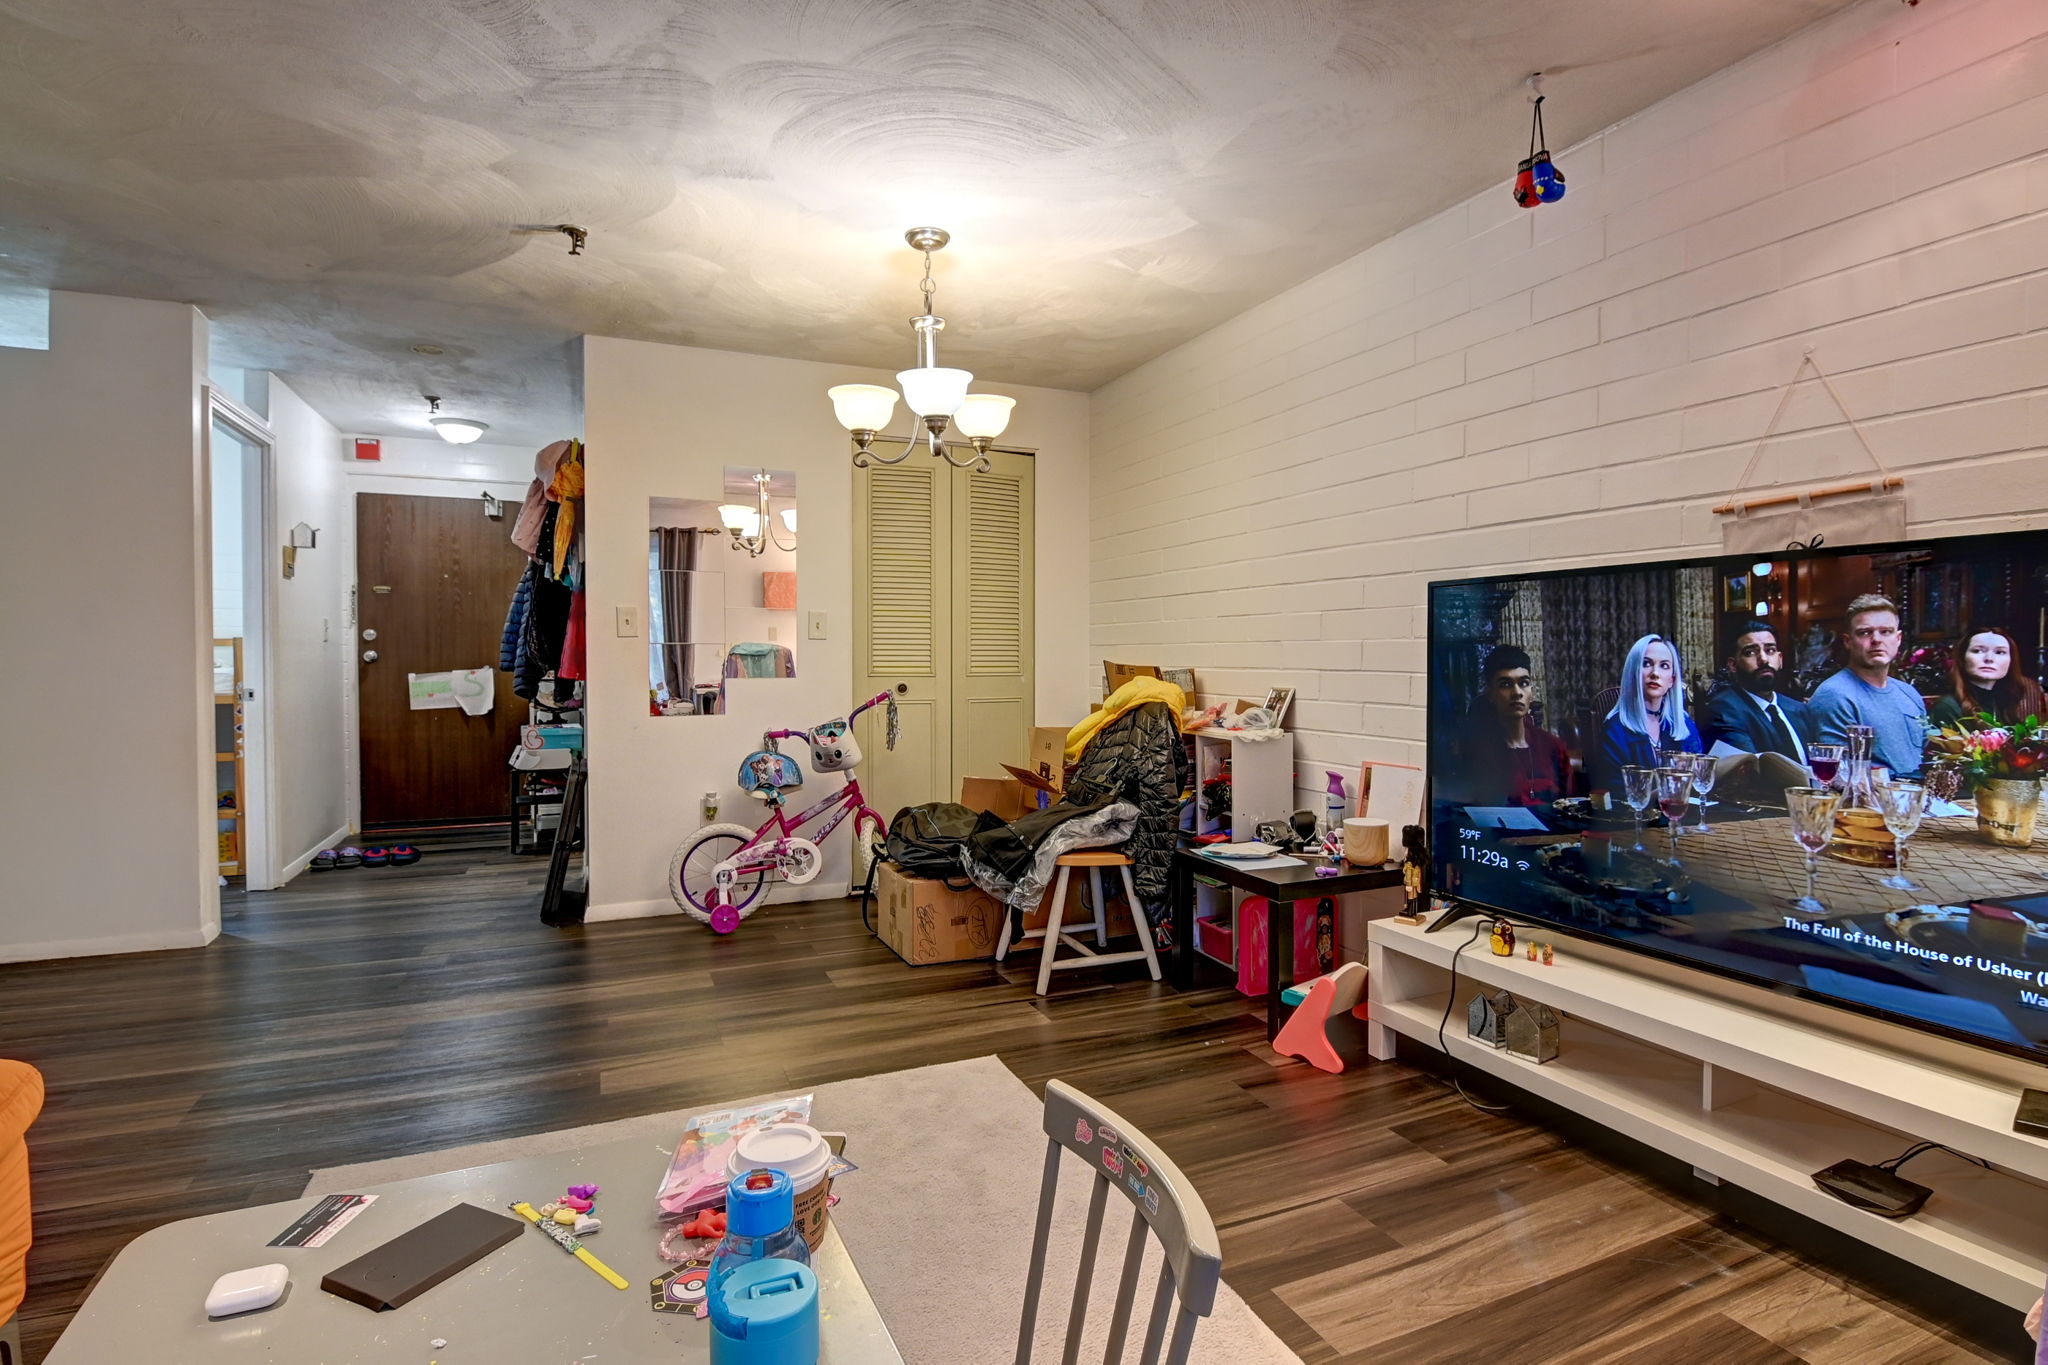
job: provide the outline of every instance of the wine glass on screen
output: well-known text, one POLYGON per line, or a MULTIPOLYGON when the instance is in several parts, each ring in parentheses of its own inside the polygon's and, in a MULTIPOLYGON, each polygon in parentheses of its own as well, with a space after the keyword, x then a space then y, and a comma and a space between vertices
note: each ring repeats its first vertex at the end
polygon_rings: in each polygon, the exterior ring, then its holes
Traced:
POLYGON ((1657 768, 1654 773, 1657 802, 1667 821, 1670 844, 1670 862, 1677 864, 1677 838, 1679 825, 1686 811, 1692 794, 1693 770, 1689 761, 1683 766, 1657 768))
POLYGON ((1840 771, 1844 755, 1844 746, 1836 744, 1814 744, 1806 747, 1807 765, 1819 787, 1832 787, 1840 771))
POLYGON ((1927 890, 1911 880, 1908 869, 1908 841, 1919 827, 1926 811, 1927 792, 1924 786, 1907 782, 1886 782, 1875 785, 1874 798, 1887 830, 1893 835, 1896 845, 1896 869, 1893 874, 1880 880, 1879 885, 1896 890, 1919 892, 1927 890))
POLYGON ((1699 821, 1695 832, 1702 833, 1712 832, 1706 814, 1707 798, 1714 786, 1717 778, 1716 762, 1710 754, 1692 755, 1693 788, 1699 799, 1699 821))
POLYGON ((1647 767, 1625 766, 1622 770, 1624 799, 1631 808, 1634 819, 1634 851, 1641 852, 1644 848, 1642 840, 1644 814, 1655 795, 1655 770, 1647 767))
POLYGON ((1790 900, 1792 908, 1811 915, 1826 914, 1827 908, 1816 897, 1817 857, 1827 846, 1833 836, 1835 812, 1842 802, 1842 795, 1827 787, 1788 788, 1785 793, 1793 840, 1805 854, 1806 870, 1806 890, 1804 896, 1790 900))

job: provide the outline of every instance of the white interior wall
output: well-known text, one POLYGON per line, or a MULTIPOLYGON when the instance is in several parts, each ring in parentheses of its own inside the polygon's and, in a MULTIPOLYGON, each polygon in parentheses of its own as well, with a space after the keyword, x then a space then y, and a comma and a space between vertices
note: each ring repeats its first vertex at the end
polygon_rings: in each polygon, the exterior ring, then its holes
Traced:
MULTIPOLYGON (((588 449, 589 598, 590 919, 673 912, 664 884, 669 860, 680 840, 703 823, 697 802, 705 791, 718 792, 724 820, 759 821, 759 808, 732 783, 739 763, 765 729, 809 725, 843 713, 852 703, 852 451, 824 393, 834 383, 891 381, 880 371, 591 336, 584 343, 583 396, 588 449), (764 448, 765 464, 796 471, 799 507, 799 621, 811 610, 826 613, 828 639, 799 642, 794 680, 743 680, 728 691, 729 714, 704 718, 649 717, 645 638, 620 639, 613 628, 615 606, 629 605, 645 616, 649 497, 719 499, 732 452, 764 448)), ((1076 619, 1086 592, 1087 396, 989 383, 983 386, 1017 396, 1016 416, 1004 442, 1037 449, 1037 710, 1048 723, 1086 712, 1087 645, 1076 619)), ((835 833, 822 875, 798 892, 812 896, 842 895, 849 879, 848 841, 835 833)), ((815 800, 829 788, 813 775, 805 793, 815 800)))
POLYGON ((351 677, 347 615, 353 578, 353 501, 342 461, 343 442, 338 430, 274 375, 270 380, 268 408, 274 438, 273 497, 277 545, 265 556, 266 573, 275 573, 275 616, 269 656, 271 667, 270 731, 274 819, 271 844, 286 881, 303 869, 313 854, 342 840, 348 833, 346 707, 343 676, 351 677), (283 579, 278 555, 289 529, 302 521, 319 530, 315 548, 298 550, 293 578, 283 579))
MULTIPOLYGON (((1425 586, 1432 577, 1718 550, 1719 528, 1709 509, 1735 484, 1804 348, 1812 345, 1887 463, 1906 474, 1914 529, 1944 534, 2048 525, 2048 17, 2039 0, 1949 0, 1937 5, 1864 4, 1671 98, 1557 158, 1570 180, 1566 199, 1530 212, 1514 206, 1505 180, 1098 390, 1092 405, 1092 633, 1097 655, 1194 666, 1205 693, 1256 696, 1272 683, 1296 686, 1297 782, 1305 804, 1318 797, 1323 767, 1423 757, 1425 586)), ((1763 466, 1763 481, 1808 487, 1869 469, 1860 447, 1817 385, 1805 384, 1763 466)), ((1569 76, 1548 92, 1569 101, 1569 76)))
POLYGON ((211 494, 200 442, 207 321, 187 305, 58 292, 50 296, 50 350, 0 350, 0 403, 12 448, 6 496, 0 504, 0 636, 37 679, 29 710, 9 729, 5 783, 0 785, 0 863, 7 867, 6 913, 0 916, 0 961, 201 945, 220 932, 211 761, 210 589, 206 572, 211 494))

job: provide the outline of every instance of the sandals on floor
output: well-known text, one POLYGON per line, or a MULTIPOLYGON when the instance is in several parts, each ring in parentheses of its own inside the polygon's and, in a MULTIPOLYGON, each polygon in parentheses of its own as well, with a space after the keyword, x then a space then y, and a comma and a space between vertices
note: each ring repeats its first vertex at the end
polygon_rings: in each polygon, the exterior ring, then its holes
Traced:
POLYGON ((396 866, 410 865, 419 861, 422 855, 420 850, 412 845, 393 845, 388 851, 391 865, 396 866))
POLYGON ((309 862, 308 869, 312 871, 334 870, 337 866, 339 858, 338 850, 328 849, 316 853, 309 862))
POLYGON ((383 847, 373 847, 362 850, 361 860, 364 866, 375 867, 380 867, 388 865, 390 861, 390 851, 383 847))
POLYGON ((336 851, 336 859, 334 866, 338 868, 353 868, 361 865, 363 861, 363 850, 354 846, 345 846, 336 851))

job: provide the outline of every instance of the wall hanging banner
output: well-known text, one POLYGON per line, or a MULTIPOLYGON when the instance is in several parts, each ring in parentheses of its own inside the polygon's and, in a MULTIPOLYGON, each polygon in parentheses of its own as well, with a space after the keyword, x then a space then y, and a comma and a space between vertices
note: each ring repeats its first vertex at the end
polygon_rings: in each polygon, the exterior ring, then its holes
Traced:
POLYGON ((1727 519, 1722 524, 1724 551, 1738 554, 1773 553, 1797 546, 1847 546, 1901 540, 1908 534, 1903 479, 1889 471, 1810 348, 1802 356, 1765 431, 1728 499, 1712 510, 1727 519), (1874 479, 1746 500, 1739 498, 1783 419, 1792 396, 1809 367, 1825 388, 1880 476, 1874 479), (1868 494, 1847 502, 1822 504, 1821 500, 1868 494))

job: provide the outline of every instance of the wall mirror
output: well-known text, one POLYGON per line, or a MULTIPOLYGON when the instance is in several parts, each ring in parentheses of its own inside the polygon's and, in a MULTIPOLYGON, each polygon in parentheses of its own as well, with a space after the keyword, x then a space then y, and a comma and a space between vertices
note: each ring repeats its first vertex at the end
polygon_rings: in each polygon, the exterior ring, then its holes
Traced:
POLYGON ((722 714, 733 686, 795 676, 796 610, 796 493, 794 472, 747 467, 725 469, 720 498, 650 498, 649 607, 650 713, 661 716, 722 714))

